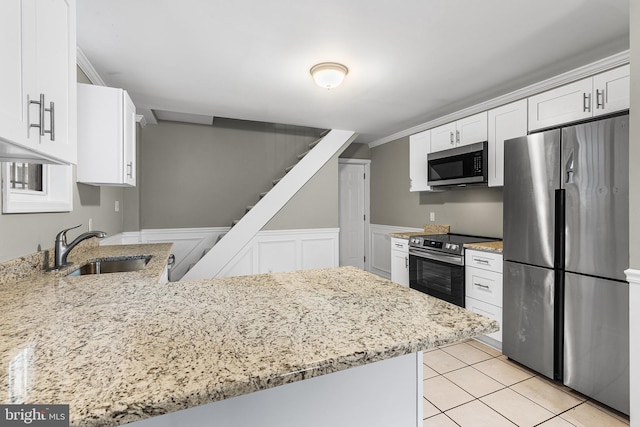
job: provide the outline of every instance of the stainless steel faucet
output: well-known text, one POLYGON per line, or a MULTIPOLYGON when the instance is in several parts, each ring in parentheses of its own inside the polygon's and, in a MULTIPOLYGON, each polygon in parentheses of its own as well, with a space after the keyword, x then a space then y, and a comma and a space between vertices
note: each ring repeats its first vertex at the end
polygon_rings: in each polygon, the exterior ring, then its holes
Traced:
POLYGON ((100 231, 91 231, 83 233, 74 239, 71 243, 67 244, 66 233, 70 230, 80 227, 82 224, 63 230, 58 233, 56 237, 54 250, 55 262, 53 268, 55 270, 70 264, 67 261, 67 256, 72 249, 82 241, 92 237, 102 238, 108 235, 104 232, 100 231))

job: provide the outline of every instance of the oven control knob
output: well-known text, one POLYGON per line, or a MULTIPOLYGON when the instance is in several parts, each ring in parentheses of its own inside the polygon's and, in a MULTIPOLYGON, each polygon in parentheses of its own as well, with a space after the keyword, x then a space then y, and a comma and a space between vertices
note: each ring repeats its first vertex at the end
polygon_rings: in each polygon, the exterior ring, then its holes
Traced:
POLYGON ((458 245, 456 244, 450 244, 449 249, 450 249, 454 251, 458 249, 458 245))

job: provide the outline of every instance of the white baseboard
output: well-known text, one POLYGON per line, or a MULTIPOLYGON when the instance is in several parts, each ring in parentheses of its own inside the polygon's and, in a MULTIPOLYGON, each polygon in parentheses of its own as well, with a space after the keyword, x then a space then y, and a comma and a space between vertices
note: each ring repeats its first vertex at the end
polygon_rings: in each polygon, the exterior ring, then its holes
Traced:
POLYGON ((629 291, 629 309, 630 361, 630 427, 640 427, 640 343, 637 338, 640 336, 640 270, 632 269, 627 269, 625 273, 630 284, 629 291))

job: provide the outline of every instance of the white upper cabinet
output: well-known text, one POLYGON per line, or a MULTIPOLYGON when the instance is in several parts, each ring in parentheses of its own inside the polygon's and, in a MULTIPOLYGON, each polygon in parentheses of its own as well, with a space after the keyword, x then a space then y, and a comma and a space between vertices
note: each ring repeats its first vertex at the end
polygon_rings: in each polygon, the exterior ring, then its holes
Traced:
POLYGON ((622 110, 628 109, 630 105, 630 65, 626 65, 597 75, 593 77, 594 105, 594 115, 606 114, 622 110))
POLYGON ((431 129, 431 152, 436 152, 456 147, 455 133, 456 135, 456 122, 452 122, 444 125, 439 126, 435 128, 431 129))
POLYGON ((487 141, 487 113, 486 111, 431 129, 431 152, 435 152, 484 141, 487 141))
POLYGON ((59 163, 76 163, 76 48, 75 25, 75 0, 2 0, 0 4, 0 23, 3 33, 0 43, 0 53, 3 62, 0 68, 0 159, 5 160, 26 160, 59 163))
POLYGON ((542 129, 591 118, 600 115, 622 110, 629 108, 630 87, 629 72, 629 64, 621 67, 547 91, 529 98, 529 131, 542 129))
POLYGON ((118 186, 136 186, 136 132, 135 107, 126 91, 122 89, 84 84, 78 84, 78 154, 77 181, 93 185, 118 186))
POLYGON ((503 186, 504 182, 504 141, 508 139, 519 137, 527 135, 527 100, 523 99, 488 111, 488 186, 503 186))
POLYGON ((428 191, 431 189, 427 182, 427 157, 431 148, 431 131, 427 130, 410 136, 410 147, 409 152, 410 158, 409 163, 410 191, 428 191))

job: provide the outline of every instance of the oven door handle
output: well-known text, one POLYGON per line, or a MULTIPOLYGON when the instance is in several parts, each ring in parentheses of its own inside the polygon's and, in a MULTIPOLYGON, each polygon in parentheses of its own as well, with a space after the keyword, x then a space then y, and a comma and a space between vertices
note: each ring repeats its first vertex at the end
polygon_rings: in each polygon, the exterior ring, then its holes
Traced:
POLYGON ((430 252, 419 251, 415 250, 416 251, 409 251, 409 256, 415 256, 421 258, 428 259, 454 265, 463 266, 464 264, 464 258, 460 256, 442 254, 438 253, 430 252))

